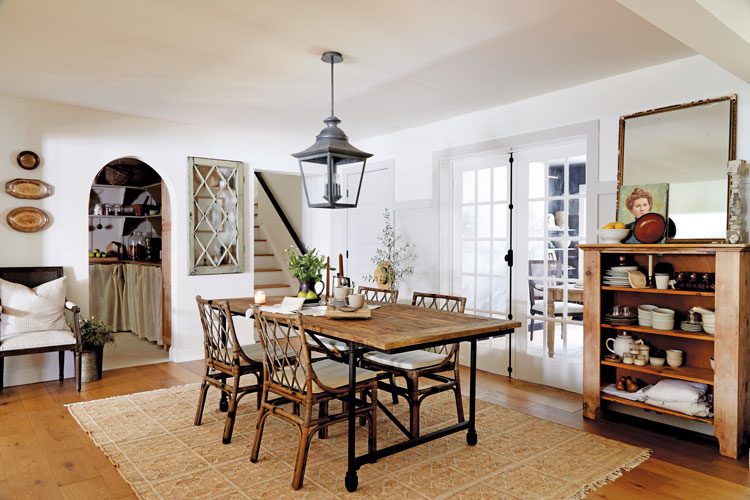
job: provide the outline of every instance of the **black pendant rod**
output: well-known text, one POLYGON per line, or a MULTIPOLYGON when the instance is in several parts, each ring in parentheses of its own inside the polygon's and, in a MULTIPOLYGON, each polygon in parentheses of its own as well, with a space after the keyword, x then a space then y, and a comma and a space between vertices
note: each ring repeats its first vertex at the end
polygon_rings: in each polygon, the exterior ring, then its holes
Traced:
POLYGON ((334 63, 335 65, 333 58, 331 58, 330 66, 331 76, 331 112, 330 116, 335 116, 334 111, 334 63))
MULTIPOLYGON (((512 150, 509 155, 509 203, 508 207, 509 213, 509 231, 508 235, 509 247, 505 259, 509 267, 508 274, 508 301, 509 307, 507 317, 508 321, 513 319, 512 309, 513 303, 513 265, 514 261, 513 248, 513 212, 514 208, 513 201, 513 168, 514 158, 512 150)), ((508 362, 507 372, 509 377, 512 377, 512 345, 513 333, 508 336, 509 341, 508 362)))

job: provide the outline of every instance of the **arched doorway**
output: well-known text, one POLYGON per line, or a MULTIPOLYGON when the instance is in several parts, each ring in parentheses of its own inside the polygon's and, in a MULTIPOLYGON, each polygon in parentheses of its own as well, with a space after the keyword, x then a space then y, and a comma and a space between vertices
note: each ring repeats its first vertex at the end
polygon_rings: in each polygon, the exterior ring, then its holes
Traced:
POLYGON ((90 192, 88 222, 89 240, 89 308, 91 315, 111 325, 116 332, 116 349, 105 348, 104 369, 118 368, 168 360, 168 351, 171 344, 170 242, 171 228, 168 191, 157 171, 143 161, 133 158, 119 158, 105 165, 93 179, 90 192))

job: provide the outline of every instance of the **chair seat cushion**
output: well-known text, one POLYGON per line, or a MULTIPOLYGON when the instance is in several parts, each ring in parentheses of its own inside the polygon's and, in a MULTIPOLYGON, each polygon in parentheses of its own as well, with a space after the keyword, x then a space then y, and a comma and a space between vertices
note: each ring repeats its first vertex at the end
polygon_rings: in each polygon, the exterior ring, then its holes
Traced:
MULTIPOLYGON (((318 336, 318 338, 323 345, 327 348, 335 351, 344 352, 348 350, 348 347, 346 343, 326 337, 322 336, 318 336)), ((308 336, 307 341, 309 345, 319 349, 319 345, 313 339, 308 336)))
POLYGON ((263 363, 264 353, 263 349, 260 343, 254 343, 241 346, 242 350, 243 350, 247 357, 256 362, 263 363))
POLYGON ((76 339, 73 333, 69 330, 52 330, 46 331, 21 333, 5 337, 0 344, 0 351, 4 352, 17 350, 37 348, 67 345, 75 345, 76 339))
MULTIPOLYGON (((312 368, 321 383, 327 387, 334 389, 346 387, 349 382, 349 370, 348 365, 329 359, 324 359, 313 364, 312 368)), ((294 389, 300 390, 304 389, 296 385, 304 383, 305 377, 303 367, 297 367, 297 372, 296 377, 297 383, 294 383, 290 375, 291 368, 284 369, 286 376, 286 384, 279 373, 274 374, 274 381, 287 386, 295 385, 294 389)), ((356 382, 358 383, 374 379, 378 376, 378 372, 373 371, 358 367, 356 370, 356 382)), ((324 388, 313 382, 313 393, 319 393, 326 392, 324 388)))
POLYGON ((436 365, 440 363, 446 358, 446 354, 440 354, 423 350, 416 350, 394 354, 389 354, 373 351, 364 354, 363 356, 366 360, 383 365, 397 368, 408 369, 414 369, 423 368, 436 365))
MULTIPOLYGON (((576 314, 583 314, 584 308, 583 304, 572 303, 568 302, 567 314, 571 315, 576 314)), ((531 309, 541 314, 547 314, 547 311, 544 307, 544 302, 541 300, 536 300, 531 309)), ((554 304, 554 315, 563 315, 563 302, 557 301, 554 304)))

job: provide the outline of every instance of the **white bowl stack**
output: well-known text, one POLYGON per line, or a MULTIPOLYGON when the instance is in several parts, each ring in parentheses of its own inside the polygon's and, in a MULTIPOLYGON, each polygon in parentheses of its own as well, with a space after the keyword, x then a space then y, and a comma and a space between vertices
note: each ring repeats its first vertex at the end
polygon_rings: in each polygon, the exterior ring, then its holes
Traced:
POLYGON ((638 307, 638 322, 640 326, 652 327, 653 322, 652 311, 658 308, 658 306, 654 305, 645 304, 638 307))
POLYGON ((628 274, 629 272, 638 270, 638 266, 615 266, 605 271, 605 275, 603 279, 605 285, 619 287, 631 287, 628 274))
POLYGON ((652 319, 652 328, 662 330, 672 330, 674 327, 674 321, 675 311, 670 309, 662 308, 656 308, 651 311, 652 319))
POLYGON ((715 335, 715 314, 702 314, 702 320, 703 330, 710 335, 715 335))

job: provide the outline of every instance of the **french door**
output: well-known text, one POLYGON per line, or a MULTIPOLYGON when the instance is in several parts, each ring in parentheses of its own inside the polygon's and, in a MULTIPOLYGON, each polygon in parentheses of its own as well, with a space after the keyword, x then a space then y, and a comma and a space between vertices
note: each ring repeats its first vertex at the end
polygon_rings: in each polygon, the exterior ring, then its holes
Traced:
POLYGON ((585 241, 587 232, 586 199, 587 178, 585 141, 548 147, 523 150, 515 154, 513 182, 514 197, 513 226, 514 247, 513 302, 508 301, 508 267, 504 258, 508 251, 509 223, 508 199, 510 184, 507 154, 453 161, 453 292, 467 297, 467 313, 504 318, 511 310, 514 319, 524 324, 513 336, 512 353, 508 352, 508 338, 486 340, 478 349, 479 368, 505 374, 512 354, 514 375, 524 379, 572 390, 581 390, 583 332, 582 317, 583 310, 581 280, 582 253, 577 246, 585 241))

